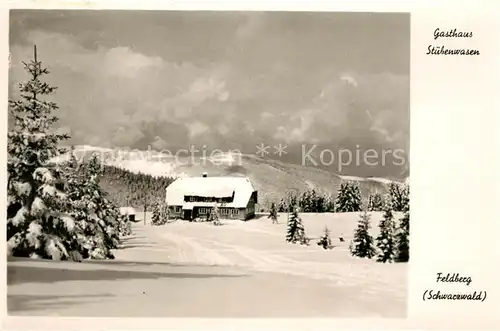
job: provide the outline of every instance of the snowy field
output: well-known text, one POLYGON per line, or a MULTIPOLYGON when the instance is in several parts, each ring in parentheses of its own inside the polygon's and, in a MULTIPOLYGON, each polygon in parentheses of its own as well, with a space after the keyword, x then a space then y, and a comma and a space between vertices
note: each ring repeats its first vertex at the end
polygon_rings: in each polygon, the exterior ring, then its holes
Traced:
MULTIPOLYGON (((279 224, 272 224, 265 214, 249 221, 224 220, 222 226, 214 226, 209 223, 191 223, 183 221, 172 221, 163 226, 156 227, 140 222, 134 225, 134 235, 125 239, 123 249, 115 251, 116 259, 112 261, 92 261, 81 263, 38 261, 19 259, 8 261, 8 306, 10 315, 113 316, 150 317, 406 317, 407 264, 384 264, 369 260, 351 257, 348 248, 359 213, 339 214, 301 214, 307 235, 312 238, 319 238, 326 224, 331 231, 334 247, 326 252, 312 240, 310 247, 285 243, 286 225, 286 214, 280 215, 279 224), (338 239, 343 234, 345 243, 338 239)), ((376 236, 381 213, 372 213, 372 234, 376 236)))

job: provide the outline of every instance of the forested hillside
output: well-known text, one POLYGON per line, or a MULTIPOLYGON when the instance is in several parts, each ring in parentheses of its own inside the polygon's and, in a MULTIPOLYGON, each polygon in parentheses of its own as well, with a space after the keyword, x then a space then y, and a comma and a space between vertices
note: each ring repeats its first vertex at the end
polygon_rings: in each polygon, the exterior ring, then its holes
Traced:
POLYGON ((165 195, 165 188, 175 179, 170 177, 157 177, 141 173, 134 173, 114 166, 104 165, 103 168, 102 178, 100 183, 102 188, 108 193, 111 200, 119 206, 131 206, 143 210, 145 204, 149 211, 152 203, 155 199, 164 199, 165 195))

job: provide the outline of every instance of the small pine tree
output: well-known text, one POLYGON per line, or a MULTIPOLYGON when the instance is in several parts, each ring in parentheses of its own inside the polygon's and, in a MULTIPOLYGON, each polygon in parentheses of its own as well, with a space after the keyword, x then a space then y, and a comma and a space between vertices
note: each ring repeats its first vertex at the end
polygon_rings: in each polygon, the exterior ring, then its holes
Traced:
POLYGON ((162 203, 162 217, 164 220, 164 224, 168 223, 169 217, 169 206, 165 199, 161 200, 165 202, 162 203))
POLYGON ((277 224, 278 222, 278 216, 275 203, 273 202, 271 205, 270 213, 268 217, 269 218, 271 219, 273 224, 277 224))
POLYGON ((283 197, 282 197, 279 203, 278 208, 278 212, 282 213, 284 212, 288 212, 288 205, 286 199, 283 197))
POLYGON ((324 212, 335 212, 335 209, 334 200, 330 194, 325 194, 324 196, 323 203, 323 207, 322 207, 324 212))
POLYGON ((327 226, 325 226, 323 235, 319 240, 317 243, 318 245, 323 247, 326 251, 326 249, 331 249, 332 247, 332 243, 331 239, 330 232, 327 226))
POLYGON ((384 206, 383 198, 381 194, 379 192, 375 191, 376 192, 371 192, 368 199, 367 211, 382 211, 384 206))
POLYGON ((386 204, 383 218, 379 224, 380 232, 377 238, 377 245, 379 252, 377 259, 378 262, 393 262, 395 257, 396 249, 396 244, 394 234, 395 230, 395 226, 393 218, 392 206, 389 200, 386 204))
POLYGON ((395 260, 397 262, 409 262, 409 244, 410 222, 409 198, 403 206, 403 216, 400 220, 400 223, 397 232, 396 236, 397 246, 397 254, 395 260))
POLYGON ((354 235, 349 248, 352 255, 362 258, 366 258, 370 259, 375 256, 375 250, 373 237, 370 234, 370 214, 368 214, 366 210, 360 216, 358 223, 357 229, 355 230, 354 235))
POLYGON ((286 241, 292 243, 296 243, 298 242, 302 244, 306 243, 307 239, 305 235, 305 230, 301 219, 298 214, 298 208, 295 208, 289 217, 287 224, 287 230, 286 241))
POLYGON ((394 183, 394 182, 389 185, 389 195, 391 200, 392 210, 396 212, 400 212, 404 211, 405 207, 409 202, 409 189, 407 184, 394 183))
POLYGON ((335 204, 337 212, 354 212, 361 211, 362 201, 359 185, 357 182, 343 182, 340 187, 335 204))
POLYGON ((153 207, 151 219, 151 225, 152 225, 156 226, 161 225, 161 217, 162 219, 161 210, 161 203, 158 198, 157 198, 153 204, 153 207))

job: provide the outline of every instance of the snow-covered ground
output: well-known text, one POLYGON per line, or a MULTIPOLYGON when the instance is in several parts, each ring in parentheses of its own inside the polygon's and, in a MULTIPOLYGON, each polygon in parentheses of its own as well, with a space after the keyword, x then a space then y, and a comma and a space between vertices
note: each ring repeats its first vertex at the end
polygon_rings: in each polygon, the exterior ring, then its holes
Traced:
MULTIPOLYGON (((307 236, 314 238, 320 237, 326 224, 331 231, 334 248, 325 252, 313 239, 309 247, 285 243, 286 215, 280 215, 279 224, 274 224, 264 215, 249 221, 224 220, 222 226, 215 226, 209 223, 191 223, 183 221, 173 221, 157 228, 141 222, 134 225, 134 235, 124 241, 124 248, 116 251, 116 261, 85 262, 81 264, 22 260, 9 262, 8 304, 10 314, 51 314, 83 316, 145 316, 256 317, 376 317, 405 317, 406 310, 407 264, 383 264, 370 260, 350 257, 348 248, 359 213, 340 214, 302 214, 307 236), (338 236, 343 236, 345 241, 341 243, 338 236)), ((373 213, 372 218, 373 235, 376 236, 381 213, 373 213)))

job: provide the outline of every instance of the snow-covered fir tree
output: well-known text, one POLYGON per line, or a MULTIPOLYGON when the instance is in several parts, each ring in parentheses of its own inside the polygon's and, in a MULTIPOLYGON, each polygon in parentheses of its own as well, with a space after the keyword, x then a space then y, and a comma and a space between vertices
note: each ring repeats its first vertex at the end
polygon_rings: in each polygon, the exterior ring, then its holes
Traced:
POLYGON ((318 241, 317 243, 320 247, 321 245, 325 250, 327 249, 331 249, 332 247, 332 243, 329 229, 325 226, 323 235, 322 236, 318 241))
POLYGON ((272 221, 273 224, 277 224, 278 222, 278 216, 276 206, 274 202, 271 204, 270 213, 268 216, 272 221))
POLYGON ((159 199, 156 199, 154 203, 153 204, 152 208, 151 225, 160 225, 161 221, 161 204, 159 199))
POLYGON ((373 238, 370 233, 371 224, 370 223, 370 215, 365 211, 359 216, 358 224, 353 236, 353 239, 350 245, 350 251, 352 255, 357 257, 370 259, 375 256, 376 252, 373 238))
POLYGON ((371 192, 368 198, 367 211, 382 211, 384 206, 384 202, 383 197, 379 192, 375 191, 371 192))
POLYGON ((397 244, 395 262, 409 262, 409 238, 410 224, 409 226, 410 219, 409 210, 403 214, 403 216, 400 221, 400 225, 397 230, 396 239, 397 244))
POLYGON ((93 155, 88 162, 79 164, 70 178, 68 185, 70 190, 69 196, 72 203, 72 208, 71 215, 77 222, 78 231, 76 236, 79 246, 79 250, 83 258, 99 259, 114 258, 111 250, 116 248, 120 240, 120 235, 125 235, 129 234, 129 221, 126 216, 120 215, 116 207, 106 197, 106 193, 100 188, 100 178, 102 174, 102 167, 97 155, 93 155))
POLYGON ((329 194, 327 192, 324 196, 323 201, 323 211, 326 212, 335 212, 335 206, 333 197, 329 194))
POLYGON ((288 192, 287 192, 286 196, 282 198, 278 207, 278 212, 286 212, 288 213, 293 212, 294 208, 299 204, 299 198, 296 191, 290 191, 288 192))
POLYGON ((294 208, 293 212, 289 216, 287 224, 287 230, 286 241, 292 243, 297 243, 305 244, 307 243, 307 239, 305 234, 305 230, 301 219, 298 214, 298 208, 294 208))
MULTIPOLYGON (((397 249, 395 261, 398 262, 409 262, 409 246, 410 224, 410 214, 409 197, 408 193, 408 198, 403 205, 403 216, 400 220, 399 225, 396 236, 397 249)), ((406 188, 408 191, 410 190, 406 188)))
POLYGON ((389 186, 389 195, 391 200, 392 210, 396 212, 401 212, 405 209, 405 205, 409 203, 409 188, 407 184, 404 184, 392 182, 389 186))
POLYGON ((162 202, 161 215, 164 221, 164 224, 168 223, 169 217, 169 206, 165 199, 163 197, 162 202))
POLYGON ((65 190, 65 177, 61 167, 48 161, 64 152, 58 145, 61 141, 68 139, 68 135, 56 133, 52 127, 59 119, 52 113, 58 109, 57 103, 42 99, 57 90, 42 80, 49 72, 37 58, 36 45, 34 51, 34 59, 23 65, 29 76, 29 80, 19 84, 20 96, 18 100, 9 100, 9 112, 12 120, 8 134, 8 156, 7 169, 8 173, 7 194, 7 253, 12 255, 36 258, 67 259, 79 259, 75 238, 75 222, 68 213, 70 206, 65 190))
POLYGON ((286 199, 283 197, 282 197, 278 205, 278 212, 288 212, 288 207, 286 199))
POLYGON ((335 202, 335 207, 337 212, 354 212, 361 211, 362 204, 362 200, 359 185, 357 182, 352 182, 348 181, 342 183, 339 189, 336 201, 335 202))
POLYGON ((164 199, 156 199, 153 205, 151 224, 157 226, 163 225, 167 223, 168 213, 168 208, 163 200, 164 199))
POLYGON ((395 231, 395 227, 394 218, 391 201, 389 199, 386 203, 383 218, 380 222, 379 227, 379 235, 376 240, 376 244, 379 251, 377 258, 377 262, 393 262, 395 257, 396 252, 395 231))
POLYGON ((292 191, 288 192, 286 196, 281 198, 277 208, 278 212, 293 212, 294 207, 298 205, 302 212, 307 213, 311 212, 311 213, 334 212, 334 202, 331 195, 327 194, 328 193, 320 194, 314 189, 309 189, 300 194, 297 192, 292 191))

